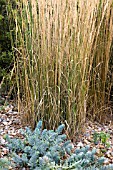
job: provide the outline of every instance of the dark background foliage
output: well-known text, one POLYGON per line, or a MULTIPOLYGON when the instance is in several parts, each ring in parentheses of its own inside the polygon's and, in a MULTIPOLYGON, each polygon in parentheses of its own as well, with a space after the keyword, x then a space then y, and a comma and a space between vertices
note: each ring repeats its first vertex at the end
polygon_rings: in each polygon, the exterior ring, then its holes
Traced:
POLYGON ((9 27, 10 23, 9 25, 9 19, 7 13, 6 6, 7 8, 7 0, 0 0, 0 83, 2 79, 2 78, 7 75, 8 71, 9 73, 11 69, 13 64, 13 59, 12 61, 13 57, 12 54, 11 39, 10 32, 14 27, 14 21, 12 24, 10 28, 9 27))

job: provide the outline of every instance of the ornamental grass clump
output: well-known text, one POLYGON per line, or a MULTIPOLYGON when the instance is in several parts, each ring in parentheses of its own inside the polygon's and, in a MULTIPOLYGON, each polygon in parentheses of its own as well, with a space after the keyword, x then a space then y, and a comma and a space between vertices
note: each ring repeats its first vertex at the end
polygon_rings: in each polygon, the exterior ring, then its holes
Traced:
POLYGON ((96 0, 92 1, 80 0, 74 1, 76 0, 50 0, 18 0, 14 11, 9 0, 8 10, 13 16, 15 20, 16 32, 16 39, 13 46, 14 52, 14 73, 17 84, 18 104, 18 110, 24 113, 24 121, 30 122, 33 128, 38 120, 43 119, 45 128, 53 129, 59 125, 59 122, 66 122, 68 129, 68 133, 72 135, 81 127, 85 121, 87 114, 93 118, 97 117, 102 118, 102 112, 108 109, 106 102, 109 98, 109 91, 110 85, 108 75, 109 70, 108 67, 110 56, 110 50, 113 33, 112 25, 113 17, 113 0, 96 0))

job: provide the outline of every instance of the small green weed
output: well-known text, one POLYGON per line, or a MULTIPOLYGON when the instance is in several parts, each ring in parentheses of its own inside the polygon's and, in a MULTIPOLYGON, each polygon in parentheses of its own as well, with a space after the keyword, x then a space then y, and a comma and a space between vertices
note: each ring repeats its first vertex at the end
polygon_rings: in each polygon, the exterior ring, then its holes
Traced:
POLYGON ((102 143, 104 146, 109 147, 110 147, 110 145, 108 141, 110 137, 110 134, 106 133, 102 131, 103 132, 99 132, 101 133, 96 132, 93 134, 93 138, 94 144, 102 143))

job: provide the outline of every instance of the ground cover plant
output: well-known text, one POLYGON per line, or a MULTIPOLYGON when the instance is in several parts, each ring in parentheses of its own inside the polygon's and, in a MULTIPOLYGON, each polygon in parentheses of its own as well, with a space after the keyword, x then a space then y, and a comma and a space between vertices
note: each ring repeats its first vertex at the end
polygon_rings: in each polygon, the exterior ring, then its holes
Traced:
POLYGON ((0 169, 3 170, 8 170, 8 169, 10 165, 10 161, 6 158, 0 158, 0 169))
MULTIPOLYGON (((94 148, 90 151, 90 146, 86 145, 85 147, 75 149, 74 146, 71 141, 67 139, 67 137, 63 132, 65 125, 63 124, 58 127, 55 131, 52 130, 42 129, 42 121, 39 121, 34 131, 27 127, 26 130, 21 130, 22 135, 23 133, 24 139, 15 139, 17 138, 12 139, 7 135, 4 137, 8 143, 7 142, 7 146, 9 149, 9 155, 11 159, 9 160, 14 163, 13 166, 15 167, 28 168, 32 170, 50 170, 54 169, 63 170, 70 169, 68 170, 74 169, 72 170, 85 169, 83 170, 92 169, 90 170, 97 169, 112 169, 113 165, 106 166, 102 166, 106 158, 102 157, 98 158, 95 156, 96 152, 96 149, 94 148)), ((3 167, 3 162, 6 167, 6 163, 8 163, 6 159, 5 160, 1 159, 0 163, 2 164, 1 167, 3 167)))

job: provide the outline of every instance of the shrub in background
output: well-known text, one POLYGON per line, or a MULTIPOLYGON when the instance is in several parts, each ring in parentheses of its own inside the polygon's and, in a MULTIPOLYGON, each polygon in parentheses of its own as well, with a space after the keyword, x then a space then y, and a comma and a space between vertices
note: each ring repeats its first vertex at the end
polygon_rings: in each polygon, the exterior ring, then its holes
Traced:
POLYGON ((7 19, 9 19, 7 15, 7 1, 5 0, 1 0, 0 3, 0 82, 4 75, 5 76, 7 72, 8 71, 9 71, 11 67, 12 61, 12 57, 13 59, 12 54, 11 39, 10 35, 9 20, 7 19))
MULTIPOLYGON (((14 40, 15 34, 15 26, 13 17, 7 13, 7 1, 5 0, 1 0, 0 3, 0 94, 5 94, 9 92, 10 88, 11 86, 12 88, 12 81, 10 80, 11 78, 11 73, 13 66, 13 57, 12 44, 12 40, 14 40)), ((13 4, 13 10, 14 8, 14 1, 12 0, 10 2, 10 4, 13 4)))

